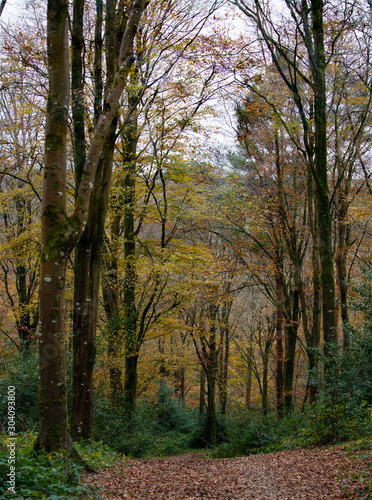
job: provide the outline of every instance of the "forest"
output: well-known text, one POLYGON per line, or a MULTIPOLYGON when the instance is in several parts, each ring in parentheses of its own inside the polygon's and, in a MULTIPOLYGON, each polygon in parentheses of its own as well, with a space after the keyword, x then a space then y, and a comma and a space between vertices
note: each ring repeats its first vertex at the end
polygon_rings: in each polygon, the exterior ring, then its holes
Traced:
MULTIPOLYGON (((0 497, 5 499, 130 498, 176 499, 181 498, 372 498, 371 466, 372 462, 372 155, 372 0, 41 0, 2 1, 0 7, 0 383, 0 497), (209 483, 201 487, 195 478, 214 476, 225 460, 241 457, 235 477, 256 473, 261 485, 259 462, 273 468, 278 453, 285 453, 289 476, 302 477, 291 496, 283 489, 267 496, 249 481, 221 492, 209 483), (159 490, 161 481, 177 484, 179 464, 192 467, 190 491, 159 490), (156 485, 143 491, 129 484, 116 491, 117 477, 128 476, 128 463, 139 485, 145 476, 156 485), (306 479, 325 465, 330 464, 322 484, 310 487, 306 479), (159 476, 150 476, 159 462, 159 476)), ((229 477, 220 482, 230 488, 229 477)))

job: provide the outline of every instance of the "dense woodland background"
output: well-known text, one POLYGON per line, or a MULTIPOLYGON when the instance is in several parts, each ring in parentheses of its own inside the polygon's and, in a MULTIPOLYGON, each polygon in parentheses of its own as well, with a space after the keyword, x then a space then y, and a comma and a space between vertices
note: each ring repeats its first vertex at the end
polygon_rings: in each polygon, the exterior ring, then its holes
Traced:
POLYGON ((1 22, 0 234, 1 386, 4 402, 8 385, 16 386, 18 432, 39 431, 36 448, 48 453, 64 449, 74 457, 73 441, 97 438, 122 453, 137 456, 174 453, 190 448, 214 446, 218 456, 234 456, 265 447, 333 442, 370 434, 372 394, 371 277, 371 52, 372 14, 368 1, 286 1, 281 4, 251 0, 213 1, 172 0, 150 1, 84 0, 44 2, 27 0, 15 19, 1 22))

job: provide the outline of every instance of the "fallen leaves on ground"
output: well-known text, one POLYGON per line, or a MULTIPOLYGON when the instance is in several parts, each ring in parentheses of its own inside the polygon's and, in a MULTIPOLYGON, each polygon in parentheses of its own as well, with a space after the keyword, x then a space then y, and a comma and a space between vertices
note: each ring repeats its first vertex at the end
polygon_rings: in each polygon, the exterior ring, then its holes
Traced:
POLYGON ((361 468, 368 469, 368 464, 347 456, 342 446, 330 448, 322 447, 310 449, 299 449, 254 456, 222 459, 205 458, 202 454, 187 454, 176 457, 146 460, 125 460, 114 468, 101 471, 100 475, 84 475, 84 481, 103 489, 104 497, 111 500, 134 499, 166 500, 197 499, 231 500, 248 499, 275 499, 282 500, 319 499, 368 498, 359 491, 358 472, 361 468))

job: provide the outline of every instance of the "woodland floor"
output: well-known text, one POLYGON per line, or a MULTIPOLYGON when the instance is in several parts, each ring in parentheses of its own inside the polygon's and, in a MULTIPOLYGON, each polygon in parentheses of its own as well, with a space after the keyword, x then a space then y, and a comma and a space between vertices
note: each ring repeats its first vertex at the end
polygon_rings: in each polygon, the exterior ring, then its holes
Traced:
POLYGON ((192 453, 168 458, 144 460, 125 460, 114 468, 103 470, 99 475, 85 475, 84 481, 102 488, 106 499, 115 500, 131 498, 136 500, 145 499, 159 500, 202 499, 228 500, 249 499, 341 499, 345 498, 362 499, 372 498, 371 493, 363 493, 363 480, 370 472, 369 466, 370 459, 352 458, 345 451, 345 446, 321 447, 310 449, 299 449, 245 457, 221 459, 205 458, 201 453, 192 453))

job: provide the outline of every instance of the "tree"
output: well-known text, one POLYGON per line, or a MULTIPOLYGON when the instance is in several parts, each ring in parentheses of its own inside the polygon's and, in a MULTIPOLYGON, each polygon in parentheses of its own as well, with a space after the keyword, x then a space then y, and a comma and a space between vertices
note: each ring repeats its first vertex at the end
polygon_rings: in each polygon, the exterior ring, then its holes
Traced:
MULTIPOLYGON (((120 138, 123 143, 122 167, 129 171, 122 177, 127 200, 124 216, 126 263, 132 262, 125 268, 124 307, 124 326, 128 335, 125 379, 130 386, 135 386, 138 355, 129 354, 130 338, 134 337, 135 309, 135 264, 134 260, 136 232, 128 228, 133 225, 134 207, 129 199, 135 188, 137 129, 136 122, 141 111, 146 116, 156 96, 164 91, 164 79, 170 79, 175 67, 204 25, 210 14, 216 8, 215 1, 207 14, 194 11, 192 2, 176 0, 171 2, 160 2, 149 8, 137 32, 133 54, 134 62, 128 90, 121 102, 120 108, 125 110, 124 115, 115 117, 99 166, 90 206, 90 212, 85 231, 76 249, 75 270, 74 329, 73 432, 76 437, 87 437, 92 435, 92 377, 95 354, 95 342, 102 248, 104 237, 104 225, 108 204, 109 190, 114 161, 115 142, 120 138), (150 104, 143 107, 143 100, 150 104), (119 120, 118 130, 114 123, 119 120)), ((83 120, 84 108, 81 97, 83 93, 82 70, 82 2, 76 2, 75 15, 73 24, 76 70, 73 74, 76 90, 74 94, 75 159, 78 185, 85 153, 83 120)), ((103 293, 109 328, 109 349, 111 359, 119 353, 122 340, 119 333, 120 318, 115 283, 116 252, 119 247, 109 252, 111 257, 107 260, 113 267, 108 272, 110 279, 104 281, 103 293)), ((115 0, 106 3, 105 43, 106 47, 106 88, 113 82, 124 22, 120 9, 115 13, 115 0)), ((97 20, 95 38, 95 65, 94 78, 96 91, 94 98, 95 120, 101 112, 102 90, 102 42, 100 33, 102 25, 102 3, 97 1, 97 20)), ((116 400, 120 390, 120 370, 113 365, 111 371, 112 391, 116 400)), ((112 227, 121 230, 119 215, 112 227)), ((115 248, 119 236, 112 233, 115 248)), ((125 389, 125 394, 136 394, 133 390, 125 389)), ((189 122, 184 120, 184 129, 189 122)))
MULTIPOLYGON (((116 114, 112 121, 101 155, 92 192, 86 226, 81 238, 76 245, 74 267, 74 309, 73 332, 73 373, 72 390, 73 396, 71 430, 74 439, 93 438, 93 373, 96 351, 96 332, 98 315, 100 278, 102 259, 102 249, 115 149, 117 118, 116 114)), ((86 159, 86 139, 85 122, 87 118, 87 106, 84 100, 85 84, 83 76, 84 15, 84 1, 79 0, 74 3, 72 42, 72 108, 74 131, 74 156, 76 191, 81 183, 86 159)), ((106 1, 105 41, 107 49, 105 53, 106 65, 106 93, 112 84, 118 67, 119 49, 123 34, 127 12, 120 9, 116 12, 116 1, 106 1)), ((99 1, 96 4, 96 23, 95 28, 93 117, 90 119, 96 124, 102 112, 103 94, 102 41, 102 15, 103 3, 99 1)))
POLYGON ((314 180, 317 212, 317 224, 319 228, 322 295, 324 350, 327 358, 331 357, 332 345, 337 343, 337 330, 335 297, 336 293, 333 267, 332 234, 332 224, 328 182, 327 155, 326 73, 326 64, 324 42, 324 2, 320 0, 313 0, 299 4, 290 0, 286 1, 286 5, 295 24, 294 32, 296 36, 296 43, 291 46, 288 38, 284 43, 274 22, 270 17, 267 10, 256 0, 252 6, 243 0, 232 1, 246 16, 253 20, 269 51, 274 64, 286 85, 291 92, 301 118, 304 134, 304 145, 309 164, 311 174, 314 180), (314 121, 314 145, 310 134, 311 128, 310 117, 307 113, 312 113, 312 107, 307 105, 303 93, 302 85, 308 86, 314 97, 314 112, 312 116, 314 121), (307 51, 307 62, 310 68, 311 79, 307 76, 304 64, 304 55, 301 51, 301 46, 307 51))
POLYGON ((262 412, 264 416, 267 416, 269 409, 269 403, 268 399, 269 393, 269 363, 275 337, 275 315, 262 306, 262 298, 261 296, 260 305, 251 300, 250 322, 245 327, 246 333, 241 333, 234 338, 234 342, 240 354, 246 363, 247 369, 253 372, 258 384, 262 402, 262 412))
POLYGON ((114 215, 112 220, 108 254, 104 293, 106 314, 111 328, 109 349, 112 360, 112 391, 115 400, 121 391, 121 370, 116 366, 122 343, 125 347, 124 404, 130 416, 134 412, 137 387, 137 367, 140 349, 151 325, 179 302, 165 300, 169 273, 167 269, 168 251, 178 224, 178 217, 174 220, 170 217, 168 185, 174 182, 171 171, 173 162, 178 162, 176 153, 186 132, 194 127, 203 106, 216 91, 218 78, 213 64, 195 69, 194 53, 197 49, 199 34, 219 4, 214 1, 208 9, 195 11, 192 3, 177 0, 150 9, 136 40, 136 59, 128 88, 126 103, 134 112, 121 128, 120 142, 122 175, 118 174, 113 205, 114 215), (146 285, 142 291, 139 286, 137 261, 141 255, 144 247, 144 255, 153 261, 145 280, 146 285), (142 244, 142 231, 148 217, 153 218, 156 246, 142 244), (118 253, 122 249, 124 257, 123 301, 121 305, 118 297, 117 278, 118 253), (185 80, 181 66, 190 68, 188 81, 185 80), (150 30, 153 22, 157 25, 157 31, 150 30), (122 248, 119 242, 122 233, 124 240, 122 248), (142 193, 139 203, 137 192, 142 193))
POLYGON ((148 2, 135 0, 130 9, 120 50, 118 69, 112 86, 105 99, 104 111, 101 115, 94 130, 82 177, 74 209, 72 216, 66 216, 66 171, 67 123, 69 103, 69 88, 68 19, 68 2, 64 0, 49 0, 47 10, 47 37, 49 88, 45 140, 45 158, 42 215, 42 252, 40 272, 40 323, 39 346, 40 402, 40 423, 36 449, 54 452, 63 449, 73 455, 73 448, 68 429, 67 406, 65 344, 65 283, 67 259, 83 232, 86 225, 91 195, 94 183, 97 167, 108 130, 115 115, 132 61, 133 42, 141 16, 148 2))

